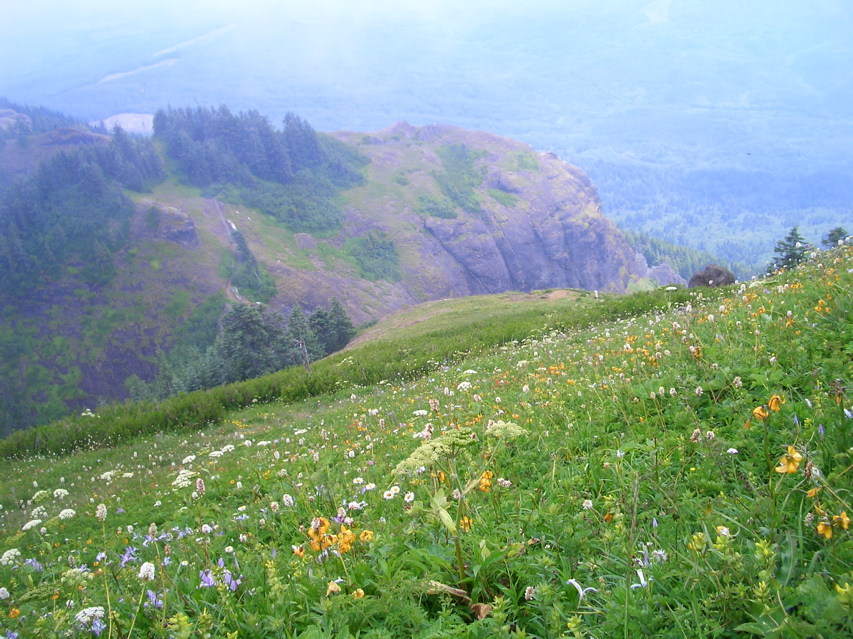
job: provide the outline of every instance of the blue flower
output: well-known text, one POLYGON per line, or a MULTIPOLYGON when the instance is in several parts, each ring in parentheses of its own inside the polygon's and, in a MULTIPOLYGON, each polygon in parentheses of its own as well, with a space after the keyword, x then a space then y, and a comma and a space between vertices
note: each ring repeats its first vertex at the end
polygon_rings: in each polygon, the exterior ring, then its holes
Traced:
POLYGON ((200 575, 201 583, 199 587, 214 587, 216 584, 215 580, 210 570, 200 571, 200 575))

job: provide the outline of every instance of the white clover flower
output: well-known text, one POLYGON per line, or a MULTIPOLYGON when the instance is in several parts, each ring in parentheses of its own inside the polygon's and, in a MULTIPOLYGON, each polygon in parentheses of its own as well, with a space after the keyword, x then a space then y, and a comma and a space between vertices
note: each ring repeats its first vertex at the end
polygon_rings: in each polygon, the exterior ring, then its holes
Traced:
POLYGON ((737 449, 732 447, 733 448, 729 448, 726 452, 729 454, 733 455, 738 454, 738 450, 737 449))
POLYGON ((592 509, 593 508, 593 504, 592 500, 588 499, 587 499, 583 501, 582 505, 583 509, 588 510, 592 509))
POLYGON ((211 526, 208 524, 203 524, 201 528, 201 532, 204 534, 211 534, 213 530, 211 526))
POLYGON ((293 497, 292 496, 288 494, 284 494, 282 497, 282 502, 284 506, 289 508, 293 507, 295 502, 293 497))
POLYGON ((72 509, 64 509, 59 513, 58 517, 60 520, 64 520, 72 518, 76 515, 76 511, 72 509))
POLYGON ((0 587, 0 600, 5 600, 9 598, 10 594, 8 590, 4 587, 0 587))
POLYGON ((154 581, 156 574, 156 569, 153 563, 149 562, 146 562, 141 565, 138 575, 138 578, 143 581, 154 581))

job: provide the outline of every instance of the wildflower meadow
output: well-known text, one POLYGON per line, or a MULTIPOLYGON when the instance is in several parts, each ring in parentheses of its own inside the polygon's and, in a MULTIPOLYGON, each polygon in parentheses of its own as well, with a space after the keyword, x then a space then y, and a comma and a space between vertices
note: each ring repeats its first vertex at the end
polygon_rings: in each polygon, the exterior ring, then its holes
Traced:
POLYGON ((853 404, 850 390, 853 349, 853 247, 843 246, 814 256, 797 269, 720 289, 662 290, 633 296, 589 327, 530 325, 527 338, 495 345, 472 356, 440 360, 419 375, 382 380, 374 385, 337 384, 336 390, 295 403, 261 400, 201 430, 148 433, 101 448, 96 433, 74 452, 17 456, 0 461, 0 630, 4 637, 287 637, 324 638, 469 637, 825 637, 853 635, 853 494, 853 404))

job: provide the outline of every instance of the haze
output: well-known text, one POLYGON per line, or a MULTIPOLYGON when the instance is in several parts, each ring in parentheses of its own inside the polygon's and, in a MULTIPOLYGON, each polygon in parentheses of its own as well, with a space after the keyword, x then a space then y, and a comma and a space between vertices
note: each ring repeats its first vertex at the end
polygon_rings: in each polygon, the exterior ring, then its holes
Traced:
MULTIPOLYGON (((680 193, 702 211, 722 206, 756 211, 749 197, 780 210, 829 209, 839 213, 815 220, 796 213, 793 218, 814 231, 851 219, 851 150, 853 140, 853 10, 840 0, 792 0, 772 2, 673 0, 562 1, 526 3, 493 1, 445 2, 277 2, 155 2, 126 8, 99 1, 62 3, 39 1, 6 7, 0 33, 6 51, 0 62, 0 93, 15 102, 43 105, 93 121, 119 113, 150 113, 162 106, 228 104, 234 110, 257 109, 278 124, 288 110, 302 115, 319 130, 377 130, 404 119, 418 125, 438 121, 519 138, 542 150, 552 150, 588 171, 599 186, 606 211, 634 227, 655 231, 655 220, 636 218, 643 210, 659 217, 671 208, 670 195, 680 193), (714 175, 713 184, 732 184, 731 171, 744 197, 716 193, 718 185, 696 194, 691 171, 714 175), (820 175, 821 188, 800 187, 780 202, 779 186, 806 175, 820 175), (660 184, 649 192, 648 170, 660 184)), ((685 240, 686 231, 669 239, 685 240)))

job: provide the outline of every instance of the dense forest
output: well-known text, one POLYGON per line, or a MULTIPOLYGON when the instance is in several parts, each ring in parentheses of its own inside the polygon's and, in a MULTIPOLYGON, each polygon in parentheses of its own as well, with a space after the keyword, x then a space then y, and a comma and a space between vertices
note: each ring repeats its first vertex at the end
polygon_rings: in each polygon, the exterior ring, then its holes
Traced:
POLYGON ((601 161, 583 163, 583 167, 598 189, 606 215, 624 229, 640 232, 675 245, 693 248, 716 256, 741 278, 763 272, 771 259, 775 240, 792 226, 797 224, 806 239, 815 243, 832 228, 849 220, 853 212, 853 185, 848 172, 817 171, 806 173, 714 168, 692 170, 655 165, 627 166, 601 161))
POLYGON ((0 291, 15 297, 28 295, 41 276, 56 277, 69 265, 80 267, 87 280, 94 283, 107 283, 114 273, 113 254, 125 246, 129 236, 129 221, 134 209, 132 203, 123 192, 123 188, 140 191, 164 177, 160 160, 149 140, 131 138, 117 128, 106 146, 81 148, 61 152, 41 164, 35 173, 9 187, 0 198, 0 291))
MULTIPOLYGON (((689 281, 693 274, 710 264, 720 264, 721 260, 709 253, 688 247, 675 245, 642 232, 620 229, 632 248, 644 256, 650 266, 667 263, 684 279, 689 281)), ((739 273, 740 278, 746 273, 739 273)))
MULTIPOLYGON (((10 139, 18 139, 21 144, 26 144, 26 136, 43 133, 59 128, 81 128, 87 130, 92 130, 84 122, 68 115, 43 107, 17 104, 0 95, 0 110, 10 110, 19 114, 14 123, 7 127, 0 127, 0 145, 4 141, 10 139)), ((106 133, 106 131, 98 130, 100 132, 106 133)))
POLYGON ((306 121, 291 113, 287 114, 281 130, 275 128, 268 119, 256 111, 234 114, 225 105, 218 108, 192 108, 160 110, 154 116, 154 135, 165 142, 168 155, 177 161, 186 182, 234 203, 251 206, 271 216, 295 232, 319 233, 336 230, 344 217, 334 201, 339 190, 364 183, 360 169, 367 161, 350 147, 328 136, 318 135, 306 121))
POLYGON ((299 305, 295 306, 287 319, 272 308, 260 305, 238 304, 230 306, 219 319, 219 314, 225 305, 224 298, 217 296, 201 307, 192 321, 176 334, 177 344, 168 355, 161 355, 158 364, 160 373, 148 384, 134 375, 125 383, 134 400, 162 399, 178 393, 198 390, 257 377, 294 365, 302 364, 310 368, 310 362, 342 349, 355 335, 355 328, 339 300, 333 299, 329 309, 319 307, 307 318, 299 305))

